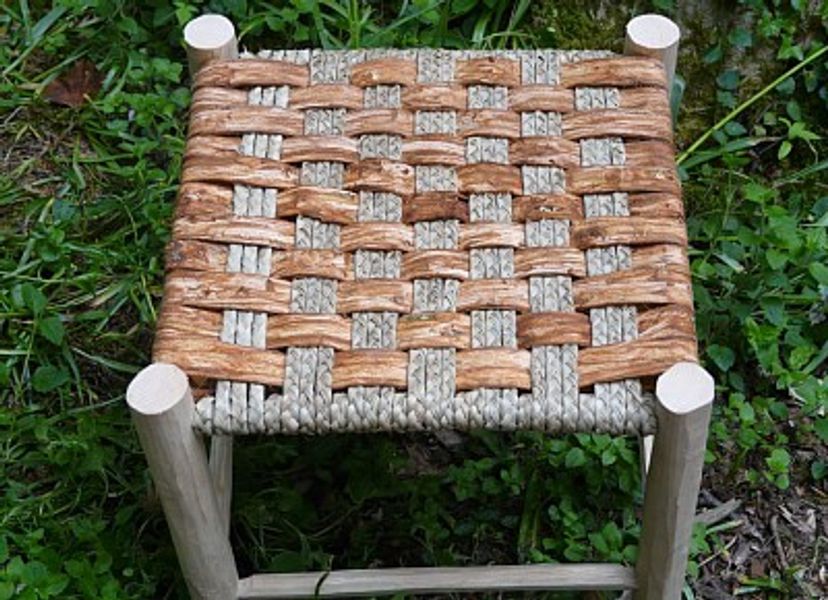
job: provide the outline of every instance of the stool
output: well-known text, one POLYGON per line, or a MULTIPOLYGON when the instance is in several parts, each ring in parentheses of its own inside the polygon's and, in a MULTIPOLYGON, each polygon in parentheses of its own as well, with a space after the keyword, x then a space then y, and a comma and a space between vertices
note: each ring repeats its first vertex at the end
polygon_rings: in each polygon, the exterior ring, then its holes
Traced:
POLYGON ((223 16, 196 18, 185 30, 194 82, 190 127, 153 355, 154 363, 135 377, 126 395, 163 506, 190 593, 195 598, 272 598, 518 590, 634 590, 636 599, 676 599, 681 594, 713 394, 713 380, 698 364, 683 208, 675 166, 668 91, 675 65, 678 29, 664 17, 641 16, 628 24, 627 57, 600 51, 286 50, 236 57, 235 29, 223 16), (334 571, 239 578, 228 539, 233 435, 444 430, 527 430, 655 436, 646 486, 640 553, 636 567, 608 564, 561 564, 334 571), (208 462, 201 435, 213 436, 208 462))

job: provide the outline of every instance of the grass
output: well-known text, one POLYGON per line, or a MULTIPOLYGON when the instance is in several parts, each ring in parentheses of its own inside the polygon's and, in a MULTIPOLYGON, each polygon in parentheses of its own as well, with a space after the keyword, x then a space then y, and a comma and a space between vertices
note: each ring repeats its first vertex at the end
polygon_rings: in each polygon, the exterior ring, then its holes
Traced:
MULTIPOLYGON (((189 92, 180 40, 182 23, 209 8, 232 16, 249 47, 383 45, 620 47, 622 24, 630 15, 653 8, 677 15, 687 30, 679 67, 688 85, 678 123, 700 339, 704 361, 720 383, 704 485, 721 499, 738 498, 750 509, 737 519, 696 530, 686 595, 705 594, 713 568, 731 595, 776 598, 818 597, 817 566, 825 561, 819 540, 802 535, 784 558, 755 550, 753 566, 732 560, 751 527, 772 539, 771 521, 779 507, 825 506, 828 271, 825 143, 828 75, 824 58, 828 10, 809 2, 765 3, 743 0, 732 11, 711 2, 714 19, 664 0, 617 5, 595 0, 529 3, 419 0, 411 3, 178 1, 172 4, 65 0, 52 5, 22 2, 0 6, 0 170, 0 497, 0 598, 139 598, 184 597, 167 531, 123 404, 123 391, 132 374, 146 363, 161 289, 163 255, 181 162, 189 92), (81 60, 89 60, 102 74, 101 90, 77 108, 49 103, 47 86, 81 60)), ((562 560, 635 560, 640 496, 635 442, 585 434, 552 440, 539 435, 476 433, 460 439, 413 436, 337 436, 319 440, 281 439, 240 443, 232 537, 242 571, 314 568, 562 560)))

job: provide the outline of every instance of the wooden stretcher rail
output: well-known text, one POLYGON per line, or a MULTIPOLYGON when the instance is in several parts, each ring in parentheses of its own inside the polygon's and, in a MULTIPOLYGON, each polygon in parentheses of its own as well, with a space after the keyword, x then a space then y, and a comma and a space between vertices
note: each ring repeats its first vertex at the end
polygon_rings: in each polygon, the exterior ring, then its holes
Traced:
POLYGON ((498 592, 511 593, 523 591, 633 590, 636 586, 633 568, 613 564, 558 564, 439 568, 409 568, 335 571, 318 573, 276 574, 258 574, 239 581, 238 598, 248 600, 287 598, 340 597, 405 594, 437 594, 443 592, 498 592))

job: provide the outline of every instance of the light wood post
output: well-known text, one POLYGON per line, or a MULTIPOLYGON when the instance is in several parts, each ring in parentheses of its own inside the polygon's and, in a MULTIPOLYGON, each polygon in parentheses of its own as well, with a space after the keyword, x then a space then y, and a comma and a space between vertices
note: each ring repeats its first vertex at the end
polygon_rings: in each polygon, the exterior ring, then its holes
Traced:
POLYGON ((690 539, 704 460, 709 421, 714 393, 713 378, 699 365, 687 362, 674 365, 658 379, 656 387, 658 430, 655 436, 651 465, 646 484, 643 520, 639 554, 636 570, 638 587, 635 596, 636 600, 679 600, 684 582, 690 539))
POLYGON ((188 22, 184 29, 184 37, 188 58, 191 76, 195 76, 199 69, 211 60, 234 59, 238 57, 237 42, 234 26, 232 22, 224 16, 215 14, 208 14, 196 18, 188 22))
POLYGON ((222 525, 222 517, 209 471, 204 445, 192 426, 194 404, 186 375, 174 365, 156 363, 142 370, 129 385, 126 397, 138 435, 160 498, 184 576, 193 599, 225 600, 237 598, 238 576, 231 547, 222 525))
MULTIPOLYGON (((212 60, 231 59, 237 58, 237 40, 233 23, 223 15, 207 14, 198 17, 188 22, 184 29, 184 37, 191 75, 194 78, 200 68, 212 60)), ((211 441, 209 464, 220 512, 222 516, 222 526, 225 534, 229 534, 230 513, 232 493, 232 472, 233 440, 232 436, 212 436, 211 441)))
POLYGON ((662 61, 667 75, 668 90, 672 96, 673 83, 675 74, 680 36, 680 30, 676 23, 664 16, 655 14, 644 14, 631 19, 626 25, 625 54, 655 57, 662 61))
MULTIPOLYGON (((626 32, 624 54, 634 56, 648 56, 656 58, 662 61, 667 75, 668 88, 668 95, 672 98, 680 35, 680 30, 676 23, 666 17, 656 14, 644 14, 633 18, 626 24, 626 32)), ((640 465, 643 482, 649 470, 653 443, 652 436, 645 436, 640 439, 640 465)))
POLYGON ((232 497, 233 451, 233 436, 213 435, 211 439, 209 466, 222 519, 222 525, 225 535, 229 535, 232 497))

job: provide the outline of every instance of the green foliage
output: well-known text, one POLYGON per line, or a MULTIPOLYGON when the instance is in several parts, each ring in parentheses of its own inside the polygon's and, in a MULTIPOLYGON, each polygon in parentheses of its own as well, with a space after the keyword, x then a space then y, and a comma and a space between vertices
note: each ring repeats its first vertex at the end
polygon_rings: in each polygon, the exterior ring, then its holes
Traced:
MULTIPOLYGON (((242 42, 251 47, 416 45, 507 48, 525 45, 622 47, 619 33, 634 8, 602 2, 507 2, 500 0, 415 0, 403 2, 221 0, 130 3, 122 0, 61 0, 53 5, 23 0, 0 9, 0 28, 8 42, 0 46, 0 148, 5 161, 0 181, 0 402, 0 538, 0 598, 123 598, 184 597, 170 541, 121 402, 128 377, 145 363, 161 291, 162 259, 181 162, 189 92, 180 40, 182 25, 193 16, 206 11, 226 13, 238 24, 242 42), (92 61, 103 74, 102 89, 78 108, 56 107, 42 98, 45 86, 81 58, 92 61)), ((693 27, 680 67, 688 83, 679 119, 692 265, 702 357, 719 382, 720 397, 711 431, 710 462, 716 477, 737 489, 781 493, 798 485, 825 486, 828 432, 825 368, 828 351, 828 204, 825 151, 828 70, 824 57, 828 8, 818 3, 744 0, 712 27, 693 27)), ((637 449, 633 440, 601 436, 474 433, 457 445, 419 437, 344 436, 310 440, 253 440, 239 444, 233 534, 242 572, 408 564, 457 564, 516 561, 635 560, 640 496, 637 449)), ((800 566, 743 583, 740 595, 760 591, 796 597, 800 566)), ((733 521, 694 531, 692 577, 703 557, 722 551, 733 521)), ((660 0, 652 8, 678 12, 680 3, 660 0)))

